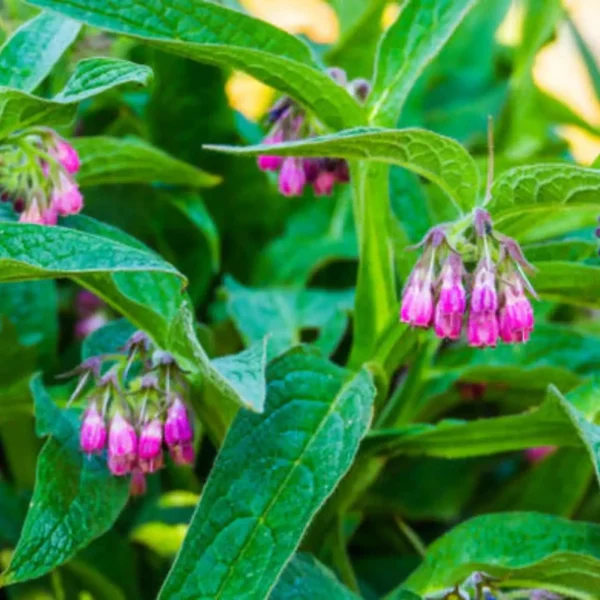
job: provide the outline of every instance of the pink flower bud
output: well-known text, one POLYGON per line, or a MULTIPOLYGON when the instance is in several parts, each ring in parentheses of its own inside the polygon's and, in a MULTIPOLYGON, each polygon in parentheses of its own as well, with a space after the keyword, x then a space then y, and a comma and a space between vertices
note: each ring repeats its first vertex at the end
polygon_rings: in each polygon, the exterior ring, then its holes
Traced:
POLYGON ((471 303, 470 307, 472 312, 481 312, 496 311, 498 307, 498 303, 495 280, 496 278, 494 270, 486 259, 482 259, 478 265, 474 275, 474 280, 471 295, 471 303))
POLYGON ((154 419, 144 425, 140 435, 138 449, 138 462, 141 469, 144 473, 152 473, 158 470, 163 465, 162 456, 162 422, 158 419, 154 419))
POLYGON ((179 444, 190 442, 193 440, 193 429, 185 406, 181 399, 176 397, 168 409, 164 429, 165 440, 168 446, 173 446, 179 444))
POLYGON ((170 447, 170 453, 173 460, 175 464, 180 465, 193 465, 195 458, 193 445, 190 441, 185 443, 176 445, 170 447))
POLYGON ((290 157, 285 159, 282 165, 279 177, 279 191, 285 196, 293 197, 302 195, 306 182, 306 177, 301 160, 293 157, 290 157))
POLYGON ((74 332, 76 339, 84 339, 92 333, 107 324, 109 320, 105 314, 101 312, 98 312, 80 319, 76 322, 74 332))
POLYGON ((57 224, 58 219, 58 215, 57 211, 53 205, 51 205, 43 211, 42 216, 42 224, 53 226, 57 224))
POLYGON ((137 436, 134 428, 118 411, 113 418, 110 427, 108 443, 108 462, 109 468, 114 475, 119 476, 125 475, 131 471, 135 464, 137 452, 137 436))
POLYGON ((66 141, 60 138, 56 138, 55 141, 54 146, 49 149, 50 153, 63 167, 68 173, 73 174, 77 172, 80 168, 80 159, 75 149, 66 141))
POLYGON ((130 483, 130 495, 133 497, 138 497, 146 494, 147 488, 146 478, 143 472, 139 468, 134 468, 132 472, 130 483))
POLYGON ((534 325, 534 317, 532 307, 528 299, 525 295, 522 283, 516 275, 510 282, 503 285, 502 294, 502 305, 499 316, 500 338, 507 343, 519 343, 528 341, 534 325))
POLYGON ((418 264, 413 271, 403 294, 400 315, 401 321, 413 326, 426 328, 430 326, 433 316, 434 307, 433 302, 432 279, 429 270, 418 264))
POLYGON ((83 206, 83 197, 78 187, 73 180, 68 177, 63 173, 60 173, 59 178, 59 182, 52 192, 52 205, 59 214, 63 216, 80 212, 83 206))
MULTIPOLYGON (((278 156, 262 155, 258 157, 258 167, 264 171, 277 171, 281 168, 284 159, 278 156)), ((283 131, 279 130, 274 133, 263 140, 263 144, 268 145, 277 144, 284 141, 283 131)))
POLYGON ((100 452, 104 449, 106 442, 107 434, 105 422, 98 410, 94 401, 85 412, 80 432, 80 445, 83 452, 88 455, 100 452))
POLYGON ((330 196, 332 195, 336 179, 335 173, 324 170, 319 173, 316 178, 313 184, 314 192, 316 196, 330 196))
POLYGON ((466 307, 466 294, 462 283, 463 267, 462 261, 458 255, 451 254, 442 268, 438 301, 436 307, 434 320, 436 335, 441 338, 458 339, 461 333, 463 318, 466 307))
POLYGON ((471 311, 468 322, 467 335, 469 345, 476 347, 496 347, 499 331, 498 320, 494 311, 475 312, 471 311))

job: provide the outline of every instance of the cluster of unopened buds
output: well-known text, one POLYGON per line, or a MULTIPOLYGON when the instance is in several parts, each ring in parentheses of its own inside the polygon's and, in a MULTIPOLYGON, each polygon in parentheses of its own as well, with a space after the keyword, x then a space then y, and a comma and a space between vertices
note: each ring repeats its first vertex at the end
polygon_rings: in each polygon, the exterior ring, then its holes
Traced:
POLYGON ((513 240, 494 230, 489 213, 482 209, 475 209, 471 230, 475 240, 472 244, 461 233, 456 242, 450 240, 448 233, 453 231, 452 225, 435 227, 426 236, 421 244, 424 248, 423 253, 409 277, 403 292, 400 320, 415 327, 428 328, 433 327, 438 338, 456 340, 460 338, 464 323, 467 322, 467 340, 472 347, 495 347, 499 339, 506 343, 520 343, 528 341, 534 326, 533 310, 527 294, 537 297, 524 272, 533 269, 525 259, 519 245, 513 240), (475 267, 471 276, 467 272, 464 262, 473 263, 475 267), (466 262, 456 247, 460 247, 466 254, 466 262))
MULTIPOLYGON (((344 159, 328 158, 304 158, 292 157, 284 158, 276 156, 264 155, 258 157, 258 165, 261 170, 279 172, 279 190, 285 196, 301 196, 306 186, 312 186, 315 196, 331 196, 336 183, 348 183, 350 178, 348 163, 344 159)), ((271 128, 262 143, 268 145, 305 139, 313 137, 322 131, 322 126, 300 106, 288 97, 282 97, 269 112, 268 121, 271 128)), ((342 69, 332 68, 328 73, 336 83, 345 88, 359 101, 364 102, 370 90, 370 84, 365 80, 359 79, 349 82, 346 74, 342 69)))
POLYGON ((0 147, 0 200, 12 203, 14 210, 20 215, 20 222, 49 225, 55 225, 59 216, 65 216, 80 212, 83 206, 83 197, 74 179, 80 167, 80 159, 75 149, 65 140, 52 130, 43 128, 32 128, 9 137, 0 147))
POLYGON ((88 456, 107 452, 108 469, 117 477, 131 476, 131 495, 144 494, 146 487, 145 476, 161 469, 164 465, 163 444, 167 447, 174 463, 180 465, 192 465, 195 459, 193 443, 194 435, 191 414, 184 400, 186 387, 182 372, 171 355, 160 350, 153 349, 150 340, 139 331, 130 338, 124 349, 124 353, 94 357, 85 361, 74 372, 80 377, 72 399, 85 396, 87 403, 80 429, 80 450, 88 456))

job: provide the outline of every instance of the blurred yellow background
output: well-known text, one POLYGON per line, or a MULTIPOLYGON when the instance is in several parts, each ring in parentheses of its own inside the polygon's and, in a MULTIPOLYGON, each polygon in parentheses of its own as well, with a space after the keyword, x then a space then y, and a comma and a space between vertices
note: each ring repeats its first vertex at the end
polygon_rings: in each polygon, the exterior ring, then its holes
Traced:
MULTIPOLYGON (((600 104, 596 98, 584 64, 577 51, 574 39, 567 25, 562 24, 555 41, 543 49, 537 58, 534 70, 535 80, 542 89, 562 100, 589 122, 600 126, 600 104)), ((272 23, 291 33, 305 35, 317 43, 334 43, 339 35, 339 26, 335 12, 325 0, 241 0, 241 4, 256 16, 272 23)), ((228 82, 227 91, 232 105, 250 119, 256 120, 265 113, 273 99, 273 90, 242 73, 235 73, 228 82)), ((600 0, 564 0, 565 6, 582 35, 600 63, 600 0)), ((577 161, 589 165, 600 153, 600 140, 575 127, 564 127, 560 132, 569 143, 577 161)), ((512 8, 498 33, 500 40, 507 45, 519 43, 522 13, 519 9, 519 0, 514 0, 512 8)), ((382 29, 392 23, 398 12, 398 3, 391 2, 384 14, 382 29)))

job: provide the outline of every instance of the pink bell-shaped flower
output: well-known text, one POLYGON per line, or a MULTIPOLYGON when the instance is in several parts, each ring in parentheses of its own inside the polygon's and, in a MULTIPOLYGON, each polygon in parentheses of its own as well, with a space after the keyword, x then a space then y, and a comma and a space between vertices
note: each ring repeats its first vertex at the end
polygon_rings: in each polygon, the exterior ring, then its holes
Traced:
POLYGON ((499 320, 500 336, 503 341, 507 343, 520 343, 528 341, 534 326, 534 318, 533 309, 529 300, 525 294, 523 284, 518 275, 514 274, 509 281, 503 284, 502 289, 502 305, 499 314, 499 320))
POLYGON ((89 455, 100 452, 104 449, 106 443, 107 435, 106 425, 102 416, 98 410, 95 402, 92 402, 86 411, 83 419, 80 431, 80 445, 81 449, 84 453, 89 455))
POLYGON ((130 473, 136 463, 138 444, 137 436, 134 427, 122 416, 120 412, 117 412, 111 421, 108 442, 108 466, 112 473, 117 476, 122 476, 130 473))
POLYGON ((293 197, 302 195, 306 182, 306 175, 301 160, 294 157, 290 157, 285 159, 282 165, 279 177, 279 191, 285 196, 293 197))
POLYGON ((452 253, 447 259, 442 269, 437 303, 435 310, 434 322, 436 335, 440 338, 446 338, 454 340, 459 339, 461 334, 463 319, 466 307, 466 295, 462 280, 464 269, 460 256, 452 253))
POLYGON ((73 180, 63 173, 59 173, 59 182, 54 189, 52 193, 52 205, 58 213, 63 216, 79 213, 83 206, 83 197, 78 187, 73 180))
POLYGON ((55 140, 54 146, 49 149, 50 153, 62 166, 69 174, 74 174, 80 170, 80 159, 75 149, 65 140, 57 137, 55 140))
POLYGON ((416 327, 421 327, 426 328, 430 326, 432 321, 434 308, 433 297, 433 283, 431 270, 424 265, 425 260, 425 256, 415 267, 409 278, 408 282, 403 293, 400 315, 401 321, 416 327))
POLYGON ((138 448, 138 464, 143 473, 152 473, 161 468, 163 464, 162 449, 162 424, 160 420, 155 418, 150 421, 143 426, 140 434, 138 448))

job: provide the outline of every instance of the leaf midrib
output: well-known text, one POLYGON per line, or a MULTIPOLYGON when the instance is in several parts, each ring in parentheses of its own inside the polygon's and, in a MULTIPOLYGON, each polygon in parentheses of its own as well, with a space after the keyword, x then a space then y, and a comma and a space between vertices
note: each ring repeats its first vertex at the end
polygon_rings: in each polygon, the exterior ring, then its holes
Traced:
MULTIPOLYGON (((292 463, 287 474, 278 486, 275 493, 267 506, 258 517, 257 523, 237 553, 235 558, 227 568, 227 572, 218 589, 214 598, 216 600, 220 599, 226 585, 233 575, 235 564, 242 558, 257 534, 259 529, 258 525, 264 523, 271 510, 275 505, 281 495, 284 491, 289 481, 299 465, 303 463, 304 458, 328 420, 337 408, 348 388, 353 385, 360 373, 359 372, 344 383, 324 414, 312 436, 310 436, 297 459, 292 463)), ((184 587, 189 578, 189 574, 184 581, 182 587, 184 587)), ((276 582, 274 581, 271 586, 271 589, 276 582)))

